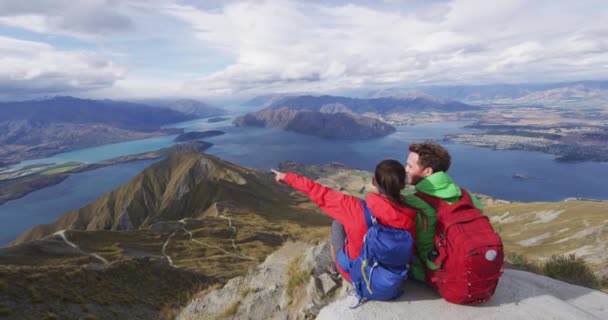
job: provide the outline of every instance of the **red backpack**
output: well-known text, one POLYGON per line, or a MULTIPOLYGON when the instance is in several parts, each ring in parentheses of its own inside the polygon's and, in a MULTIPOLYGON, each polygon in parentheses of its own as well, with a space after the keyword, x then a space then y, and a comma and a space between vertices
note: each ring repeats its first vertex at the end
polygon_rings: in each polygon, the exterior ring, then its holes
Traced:
POLYGON ((461 200, 451 205, 441 199, 417 192, 416 195, 437 210, 437 222, 435 234, 435 245, 438 255, 434 262, 437 265, 442 264, 441 268, 435 271, 427 270, 427 280, 439 293, 446 300, 453 303, 462 304, 478 304, 489 300, 495 292, 499 278, 503 272, 504 253, 501 239, 493 229, 487 217, 474 205, 468 192, 461 188, 462 195, 461 200))

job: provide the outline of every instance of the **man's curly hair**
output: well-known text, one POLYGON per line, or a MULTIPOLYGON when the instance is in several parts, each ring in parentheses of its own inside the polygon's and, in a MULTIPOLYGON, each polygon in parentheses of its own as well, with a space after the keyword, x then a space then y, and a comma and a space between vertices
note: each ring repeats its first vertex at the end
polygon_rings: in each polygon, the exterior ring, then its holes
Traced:
POLYGON ((424 167, 431 167, 433 170, 433 172, 441 172, 439 171, 447 172, 450 166, 451 162, 451 157, 449 153, 445 148, 438 144, 431 141, 426 141, 422 143, 411 143, 409 146, 409 151, 418 154, 419 158, 419 163, 424 167))

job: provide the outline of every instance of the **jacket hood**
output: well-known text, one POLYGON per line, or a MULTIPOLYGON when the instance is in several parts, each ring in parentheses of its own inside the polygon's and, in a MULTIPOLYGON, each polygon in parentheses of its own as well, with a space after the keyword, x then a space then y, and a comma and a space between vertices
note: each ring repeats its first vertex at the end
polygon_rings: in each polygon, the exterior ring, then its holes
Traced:
POLYGON ((426 194, 439 198, 444 199, 448 199, 461 196, 461 190, 448 175, 444 172, 437 172, 422 180, 417 184, 415 186, 416 191, 419 191, 426 194))
POLYGON ((368 208, 377 219, 378 222, 383 225, 410 231, 413 236, 415 228, 416 211, 408 207, 403 207, 399 206, 380 194, 372 192, 373 193, 368 194, 365 200, 368 208))

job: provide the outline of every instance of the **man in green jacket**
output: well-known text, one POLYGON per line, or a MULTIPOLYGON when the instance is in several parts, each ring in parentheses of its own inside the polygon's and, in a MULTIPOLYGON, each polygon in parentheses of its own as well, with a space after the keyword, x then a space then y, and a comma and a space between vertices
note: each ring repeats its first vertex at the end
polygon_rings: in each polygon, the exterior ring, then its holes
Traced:
MULTIPOLYGON (((437 216, 436 210, 413 193, 419 192, 442 199, 451 204, 460 200, 461 196, 461 190, 447 174, 451 161, 451 157, 445 148, 433 142, 425 142, 423 143, 413 143, 409 145, 409 153, 406 163, 407 184, 415 186, 415 191, 405 190, 402 195, 406 198, 407 203, 419 209, 422 213, 417 216, 416 227, 416 247, 418 259, 416 259, 409 272, 416 280, 425 281, 425 268, 432 270, 440 269, 442 265, 436 266, 433 262, 436 255, 434 239, 437 216)), ((475 196, 471 195, 473 201, 476 207, 482 210, 481 204, 475 196)))

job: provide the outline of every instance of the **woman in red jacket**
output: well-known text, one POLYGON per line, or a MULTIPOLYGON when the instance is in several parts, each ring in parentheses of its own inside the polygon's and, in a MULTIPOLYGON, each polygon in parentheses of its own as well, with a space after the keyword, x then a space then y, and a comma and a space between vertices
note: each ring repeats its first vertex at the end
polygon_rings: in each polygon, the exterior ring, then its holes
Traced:
MULTIPOLYGON (((273 170, 277 182, 284 182, 296 189, 308 195, 310 199, 335 220, 332 224, 331 231, 331 253, 333 262, 338 268, 343 277, 350 282, 350 277, 336 261, 336 253, 343 254, 353 261, 359 256, 363 243, 364 237, 368 229, 363 211, 361 200, 355 196, 347 195, 321 185, 309 179, 290 172, 284 173, 273 170)), ((378 193, 373 192, 368 194, 365 199, 367 206, 376 218, 379 224, 408 231, 413 237, 415 233, 415 226, 416 210, 407 205, 404 198, 400 195, 400 191, 405 187, 406 179, 405 168, 401 163, 395 160, 383 160, 376 167, 372 183, 377 188, 378 193)))

